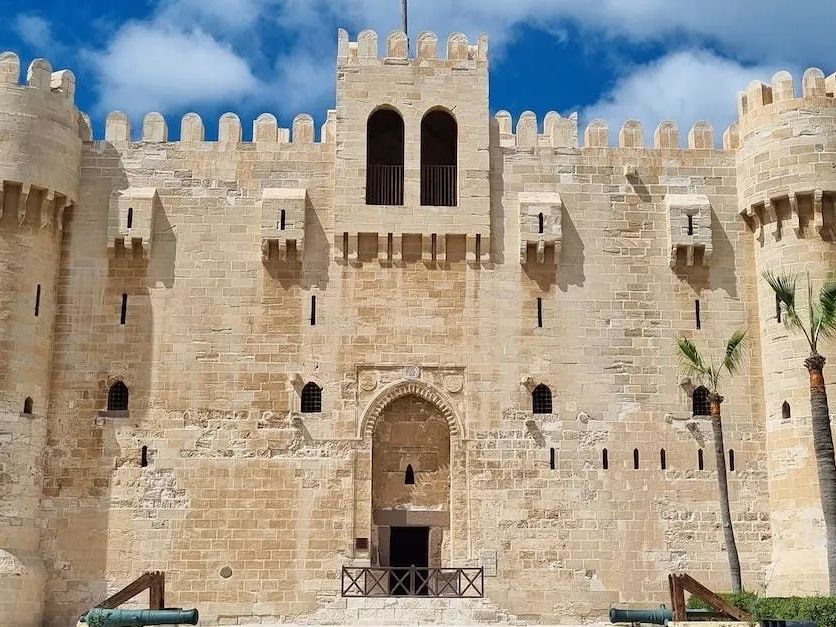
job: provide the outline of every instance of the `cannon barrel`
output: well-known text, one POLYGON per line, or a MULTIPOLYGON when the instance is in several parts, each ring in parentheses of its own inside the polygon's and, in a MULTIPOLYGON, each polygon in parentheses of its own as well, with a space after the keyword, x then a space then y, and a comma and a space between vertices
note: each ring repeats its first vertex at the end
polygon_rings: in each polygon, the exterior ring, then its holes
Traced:
POLYGON ((82 621, 93 627, 142 627, 152 625, 176 625, 180 624, 197 625, 199 616, 197 609, 184 610, 180 609, 164 609, 156 610, 124 609, 92 608, 82 617, 82 621))
POLYGON ((670 610, 663 606, 657 608, 636 610, 611 608, 610 611, 610 623, 647 623, 661 625, 665 625, 668 621, 672 620, 672 614, 670 610))

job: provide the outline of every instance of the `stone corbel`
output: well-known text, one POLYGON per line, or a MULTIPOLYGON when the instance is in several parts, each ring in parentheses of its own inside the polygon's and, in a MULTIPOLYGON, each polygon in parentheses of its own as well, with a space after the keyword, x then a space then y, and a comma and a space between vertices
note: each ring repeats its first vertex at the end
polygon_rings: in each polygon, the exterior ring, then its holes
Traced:
POLYGON ((770 230, 772 237, 777 240, 780 239, 780 223, 776 205, 772 201, 769 197, 764 200, 764 221, 770 221, 771 226, 770 230))
POLYGON ((25 221, 28 198, 31 191, 31 184, 23 184, 21 187, 21 191, 17 211, 17 216, 19 224, 21 224, 25 221))
POLYGON ((44 193, 40 210, 40 228, 42 229, 53 226, 54 220, 54 210, 55 196, 53 191, 48 191, 44 193))
POLYGON ((813 196, 813 215, 814 225, 818 233, 821 234, 824 228, 823 215, 823 191, 820 189, 815 189, 813 196))
POLYGON ((798 199, 795 192, 790 192, 788 196, 792 217, 793 215, 794 230, 797 237, 801 237, 803 231, 801 217, 798 206, 798 199))

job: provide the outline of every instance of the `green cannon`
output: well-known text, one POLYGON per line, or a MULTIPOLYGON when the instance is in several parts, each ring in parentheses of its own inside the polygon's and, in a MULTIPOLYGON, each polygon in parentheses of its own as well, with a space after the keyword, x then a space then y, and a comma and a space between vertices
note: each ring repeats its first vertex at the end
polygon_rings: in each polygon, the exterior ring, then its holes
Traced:
MULTIPOLYGON (((672 612, 662 604, 659 608, 634 610, 610 608, 610 623, 641 623, 661 625, 665 625, 673 619, 672 612)), ((717 613, 709 609, 689 609, 687 612, 687 620, 704 620, 717 617, 717 613)))
POLYGON ((81 622, 86 623, 90 627, 141 627, 153 625, 176 625, 180 624, 197 625, 199 616, 198 609, 193 609, 188 610, 178 609, 142 610, 138 609, 111 609, 98 607, 91 609, 81 617, 81 622))

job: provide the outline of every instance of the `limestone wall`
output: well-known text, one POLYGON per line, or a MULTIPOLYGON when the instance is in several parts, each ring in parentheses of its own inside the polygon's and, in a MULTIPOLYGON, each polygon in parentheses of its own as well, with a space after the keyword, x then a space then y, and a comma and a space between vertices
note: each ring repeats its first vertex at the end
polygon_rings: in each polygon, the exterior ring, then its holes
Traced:
MULTIPOLYGON (((826 79, 821 71, 813 68, 804 74, 800 98, 794 92, 792 77, 784 71, 775 75, 770 85, 754 82, 740 97, 739 150, 737 154, 740 214, 752 230, 752 245, 755 252, 763 359, 764 394, 770 491, 774 538, 773 569, 769 590, 772 595, 826 592, 825 539, 810 422, 809 377, 803 362, 810 352, 802 333, 791 333, 779 322, 774 294, 760 274, 766 271, 799 274, 798 295, 802 311, 806 310, 807 272, 817 292, 824 279, 836 269, 836 214, 834 210, 836 183, 832 162, 836 156, 836 105, 834 76, 826 79), (787 402, 790 416, 784 416, 783 403, 787 402)), ((834 343, 823 342, 819 350, 828 360, 824 378, 831 388, 836 381, 834 343)))

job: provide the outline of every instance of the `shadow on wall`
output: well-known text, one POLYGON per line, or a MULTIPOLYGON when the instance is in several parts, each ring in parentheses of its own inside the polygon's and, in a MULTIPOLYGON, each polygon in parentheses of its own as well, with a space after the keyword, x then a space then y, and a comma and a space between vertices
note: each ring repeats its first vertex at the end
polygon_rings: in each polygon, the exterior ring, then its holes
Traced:
POLYGON ((737 265, 735 250, 716 212, 712 208, 711 212, 713 251, 712 258, 708 266, 702 265, 702 256, 698 258, 697 263, 690 267, 681 262, 676 264, 675 271, 677 277, 688 284, 697 293, 710 289, 719 289, 725 291, 729 297, 734 298, 738 297, 736 269, 737 265))
POLYGON ((490 121, 490 146, 494 148, 490 149, 490 162, 489 166, 490 178, 489 182, 490 192, 490 200, 491 256, 496 264, 502 264, 506 261, 504 247, 505 241, 505 217, 504 196, 505 192, 504 181, 504 159, 502 150, 500 147, 500 131, 498 121, 492 117, 490 121))

